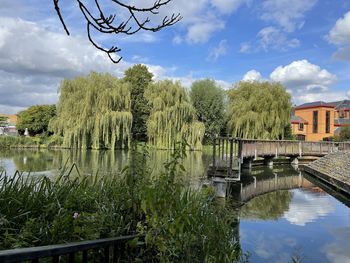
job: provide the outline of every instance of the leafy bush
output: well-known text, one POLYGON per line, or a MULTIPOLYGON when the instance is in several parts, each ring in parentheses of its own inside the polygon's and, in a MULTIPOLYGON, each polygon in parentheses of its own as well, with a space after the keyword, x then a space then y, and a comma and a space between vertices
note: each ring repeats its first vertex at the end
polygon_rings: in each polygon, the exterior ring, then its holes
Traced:
MULTIPOLYGON (((173 153, 172 160, 164 165, 164 171, 156 176, 152 176, 151 169, 144 166, 148 157, 147 150, 140 152, 135 150, 131 159, 130 166, 117 175, 109 177, 92 176, 88 177, 70 178, 62 173, 55 181, 48 178, 23 177, 18 174, 11 178, 4 176, 0 174, 0 249, 35 246, 109 237, 131 234, 140 234, 145 236, 145 248, 137 259, 147 262, 231 262, 239 260, 241 256, 240 244, 235 242, 235 228, 238 224, 236 220, 226 208, 216 204, 213 193, 210 189, 206 189, 195 191, 184 185, 181 175, 184 168, 179 164, 186 150, 178 150, 173 153)), ((134 261, 137 255, 129 255, 128 260, 134 261)))

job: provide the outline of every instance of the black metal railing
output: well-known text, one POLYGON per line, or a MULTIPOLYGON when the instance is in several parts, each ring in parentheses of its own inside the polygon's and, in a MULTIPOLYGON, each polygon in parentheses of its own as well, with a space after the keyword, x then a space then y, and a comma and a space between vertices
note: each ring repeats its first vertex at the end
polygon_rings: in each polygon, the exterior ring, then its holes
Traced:
MULTIPOLYGON (((81 262, 85 263, 90 261, 88 255, 93 251, 101 253, 101 257, 98 259, 92 259, 93 262, 119 262, 121 258, 125 255, 127 244, 130 241, 141 237, 133 235, 135 236, 126 236, 86 241, 64 244, 14 249, 0 251, 0 263, 21 262, 31 262, 35 263, 42 259, 46 259, 45 262, 50 262, 56 263, 64 261, 70 263, 77 262, 81 262)), ((138 246, 142 245, 142 242, 137 242, 138 246)))

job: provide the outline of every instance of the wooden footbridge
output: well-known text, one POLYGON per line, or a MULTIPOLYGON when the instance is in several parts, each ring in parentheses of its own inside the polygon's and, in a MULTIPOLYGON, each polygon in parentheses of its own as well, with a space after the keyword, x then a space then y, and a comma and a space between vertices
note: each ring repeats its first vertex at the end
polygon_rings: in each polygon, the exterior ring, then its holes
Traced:
POLYGON ((350 150, 350 142, 313 142, 301 141, 279 140, 261 140, 245 139, 226 137, 215 137, 213 144, 213 159, 208 171, 208 176, 213 177, 225 177, 232 180, 240 180, 240 173, 243 168, 251 168, 254 160, 263 159, 266 165, 272 166, 274 158, 283 157, 288 158, 292 164, 298 164, 299 158, 311 156, 314 157, 321 157, 334 152, 350 150))

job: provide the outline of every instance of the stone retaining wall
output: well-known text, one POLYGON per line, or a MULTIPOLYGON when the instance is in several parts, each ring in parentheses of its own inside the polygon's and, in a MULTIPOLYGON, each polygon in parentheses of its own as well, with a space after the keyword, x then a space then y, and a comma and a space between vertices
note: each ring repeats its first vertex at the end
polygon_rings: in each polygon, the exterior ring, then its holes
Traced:
POLYGON ((329 154, 315 161, 304 167, 305 171, 334 186, 350 194, 350 151, 345 152, 338 152, 329 154))

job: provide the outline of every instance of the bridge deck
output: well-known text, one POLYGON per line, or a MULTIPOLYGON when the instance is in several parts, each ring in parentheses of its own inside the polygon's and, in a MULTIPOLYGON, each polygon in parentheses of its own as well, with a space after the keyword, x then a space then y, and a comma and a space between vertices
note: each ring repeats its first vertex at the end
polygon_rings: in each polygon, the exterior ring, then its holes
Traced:
POLYGON ((321 157, 334 152, 350 150, 350 143, 342 142, 337 143, 333 142, 309 142, 301 141, 279 140, 261 140, 245 139, 226 137, 218 137, 214 139, 213 150, 213 160, 208 172, 208 176, 218 176, 235 178, 239 180, 241 168, 246 161, 250 162, 259 158, 263 158, 268 160, 277 157, 290 157, 292 160, 299 157, 312 156, 316 156, 321 157))

